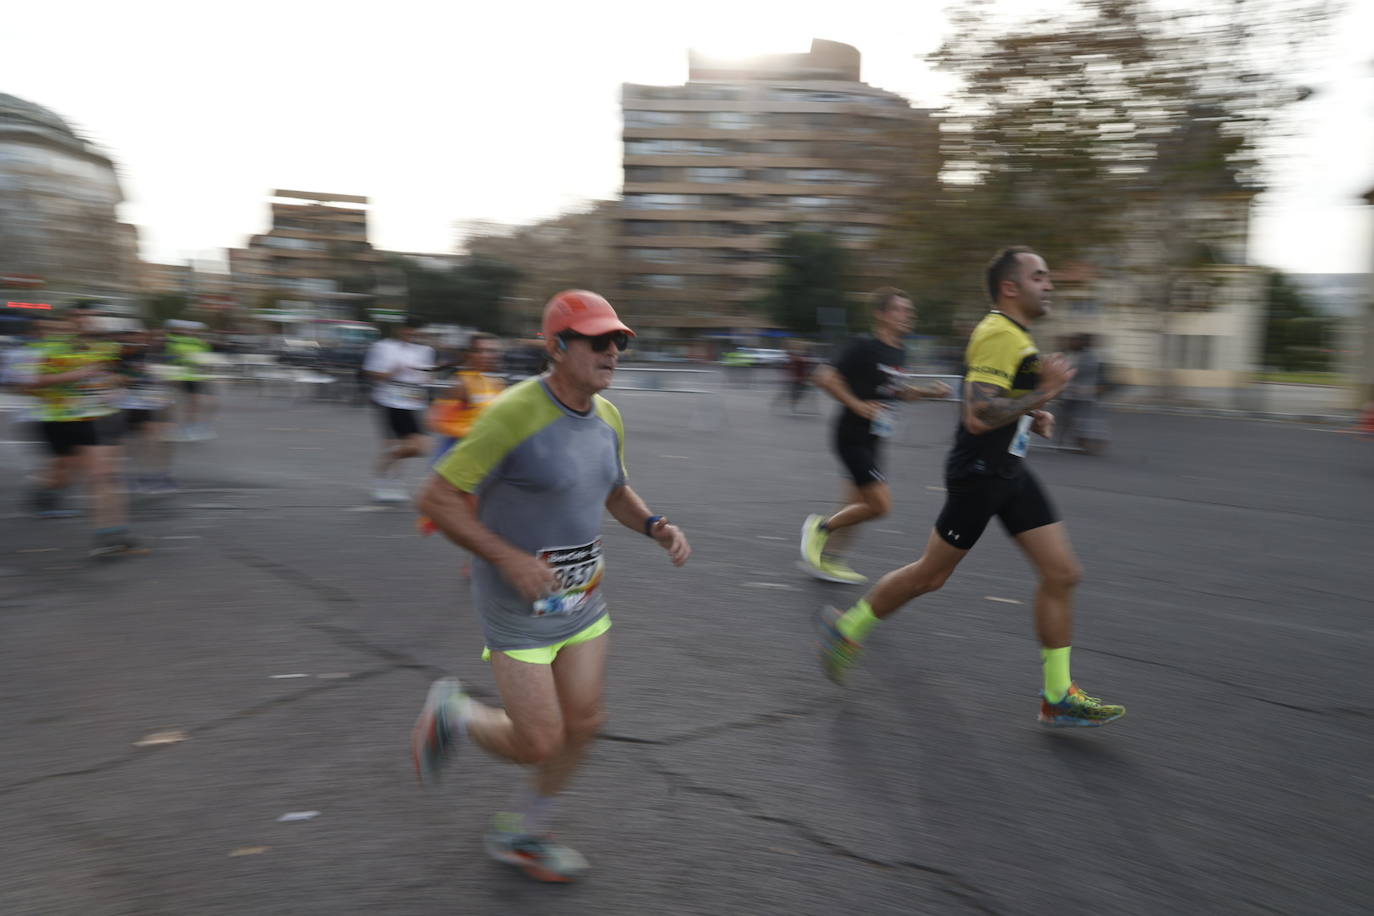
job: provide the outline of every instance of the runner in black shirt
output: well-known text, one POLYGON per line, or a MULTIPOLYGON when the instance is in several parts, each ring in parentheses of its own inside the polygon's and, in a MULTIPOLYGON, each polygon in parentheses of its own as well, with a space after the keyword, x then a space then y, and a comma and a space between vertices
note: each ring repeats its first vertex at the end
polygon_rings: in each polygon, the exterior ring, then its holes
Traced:
POLYGON ((1055 417, 1042 408, 1061 394, 1076 376, 1061 353, 1042 358, 1028 330, 1031 322, 1047 314, 1053 287, 1045 258, 1021 246, 1002 249, 988 266, 985 278, 993 308, 974 330, 966 351, 963 408, 946 466, 946 501, 919 560, 885 574, 866 596, 844 613, 829 607, 822 612, 820 657, 828 677, 842 683, 862 653, 863 643, 874 627, 913 599, 941 588, 979 539, 994 516, 1035 567, 1039 577, 1034 604, 1035 630, 1041 646, 1043 686, 1039 720, 1045 727, 1096 727, 1121 719, 1126 709, 1085 694, 1071 679, 1070 658, 1074 615, 1073 598, 1082 573, 1064 525, 1041 485, 1024 461, 1030 434, 1051 438, 1055 417))
POLYGON ((894 431, 889 401, 948 397, 952 390, 941 382, 917 388, 908 384, 902 372, 905 355, 901 340, 914 326, 915 309, 903 291, 888 286, 873 293, 873 333, 852 340, 831 364, 817 369, 812 381, 843 405, 834 428, 833 445, 851 481, 845 492, 845 505, 832 516, 810 515, 803 525, 800 546, 804 568, 816 578, 854 585, 868 580, 844 562, 831 537, 839 532, 866 521, 883 516, 891 509, 891 495, 880 468, 880 442, 894 431))

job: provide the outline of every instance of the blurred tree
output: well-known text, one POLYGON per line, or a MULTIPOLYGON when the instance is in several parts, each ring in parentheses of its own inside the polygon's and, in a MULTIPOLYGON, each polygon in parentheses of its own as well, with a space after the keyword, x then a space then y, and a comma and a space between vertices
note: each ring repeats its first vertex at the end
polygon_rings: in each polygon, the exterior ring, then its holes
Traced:
POLYGON ((1200 215, 1199 201, 1227 198, 1244 206, 1260 187, 1262 153, 1284 107, 1310 93, 1286 77, 1313 55, 1333 5, 1325 0, 1232 0, 1228 3, 1162 7, 1143 0, 1081 0, 1027 24, 1015 23, 983 0, 965 0, 950 13, 951 33, 933 60, 959 83, 942 121, 943 183, 932 200, 913 201, 901 226, 916 262, 915 296, 981 302, 980 269, 994 250, 1006 244, 1031 244, 1060 269, 1082 261, 1135 282, 1138 299, 1168 311, 1178 272, 1221 259, 1217 237, 1236 229, 1200 215), (1132 264, 1150 265, 1128 278, 1132 264))
POLYGON ((1267 367, 1284 371, 1323 371, 1330 368, 1330 338, 1333 328, 1331 319, 1319 312, 1308 303, 1299 289, 1280 271, 1270 271, 1267 278, 1266 315, 1264 350, 1264 362, 1267 367))
POLYGON ((189 307, 189 300, 186 295, 179 293, 161 293, 145 297, 143 301, 144 312, 153 327, 163 327, 166 321, 183 318, 189 307))
POLYGON ((790 230, 780 240, 773 254, 779 261, 770 288, 764 293, 761 304, 768 315, 782 327, 803 334, 815 334, 822 329, 820 309, 834 309, 850 318, 846 294, 849 271, 848 253, 828 234, 790 230))
POLYGON ((409 313, 429 321, 462 325, 490 331, 500 331, 502 302, 512 291, 521 274, 515 267, 497 259, 479 255, 470 255, 448 270, 433 270, 404 257, 392 257, 387 265, 403 274, 409 313))
POLYGON ((463 317, 462 323, 485 331, 498 332, 504 330, 503 301, 512 294, 521 276, 521 270, 504 261, 480 255, 469 255, 452 273, 459 287, 459 312, 463 317))

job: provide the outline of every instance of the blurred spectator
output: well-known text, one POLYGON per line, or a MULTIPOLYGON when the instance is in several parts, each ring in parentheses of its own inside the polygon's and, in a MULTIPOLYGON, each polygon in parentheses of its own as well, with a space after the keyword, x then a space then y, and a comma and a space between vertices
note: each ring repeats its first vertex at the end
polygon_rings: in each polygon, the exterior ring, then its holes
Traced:
POLYGON ((784 382, 775 401, 775 406, 785 400, 790 406, 791 413, 796 414, 810 391, 809 379, 815 364, 808 350, 807 343, 800 341, 791 341, 786 349, 786 359, 783 364, 784 374, 784 382))
POLYGON ((1061 447, 1074 448, 1092 455, 1103 453, 1109 438, 1108 422, 1100 400, 1105 391, 1105 367, 1094 345, 1092 334, 1082 333, 1073 336, 1068 343, 1068 359, 1076 373, 1060 400, 1060 414, 1058 418, 1058 443, 1061 447))

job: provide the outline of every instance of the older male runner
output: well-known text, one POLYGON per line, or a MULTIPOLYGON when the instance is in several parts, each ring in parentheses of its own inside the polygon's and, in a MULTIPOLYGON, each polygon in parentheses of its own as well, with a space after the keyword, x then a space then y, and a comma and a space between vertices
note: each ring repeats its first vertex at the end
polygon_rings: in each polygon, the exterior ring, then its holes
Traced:
POLYGON ((603 510, 628 528, 652 538, 681 567, 691 550, 681 530, 650 510, 628 484, 624 463, 624 431, 619 411, 598 393, 610 385, 619 357, 633 334, 603 297, 575 289, 558 294, 546 305, 542 329, 552 368, 509 389, 483 411, 470 433, 441 460, 420 498, 419 507, 445 535, 474 554, 473 595, 504 710, 473 701, 454 678, 441 679, 432 686, 411 738, 414 763, 423 782, 432 783, 443 759, 469 740, 499 758, 534 767, 533 781, 493 823, 485 838, 488 854, 542 881, 570 882, 588 868, 584 857, 548 838, 556 798, 604 721, 603 691, 610 620, 600 588, 605 570, 600 535, 603 510))

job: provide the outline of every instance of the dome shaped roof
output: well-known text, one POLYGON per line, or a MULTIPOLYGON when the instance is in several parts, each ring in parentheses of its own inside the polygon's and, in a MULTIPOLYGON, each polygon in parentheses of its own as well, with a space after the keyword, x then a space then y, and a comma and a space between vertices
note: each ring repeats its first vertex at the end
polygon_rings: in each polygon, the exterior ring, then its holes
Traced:
POLYGON ((57 114, 43 107, 11 95, 0 93, 0 117, 26 121, 49 128, 75 140, 79 139, 70 126, 57 114))

